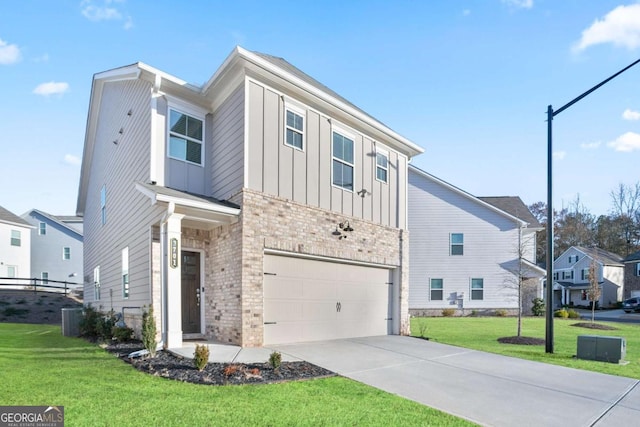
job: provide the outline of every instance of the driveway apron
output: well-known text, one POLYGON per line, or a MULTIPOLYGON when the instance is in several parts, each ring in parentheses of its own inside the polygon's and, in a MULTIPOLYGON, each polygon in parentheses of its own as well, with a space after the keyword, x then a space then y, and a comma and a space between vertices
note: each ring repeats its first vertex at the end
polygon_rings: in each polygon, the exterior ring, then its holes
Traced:
POLYGON ((629 421, 640 419, 640 387, 638 380, 551 365, 451 346, 411 337, 395 336, 381 336, 274 346, 276 350, 293 357, 305 360, 349 378, 480 424, 490 426, 594 426, 598 427, 628 425, 629 421))

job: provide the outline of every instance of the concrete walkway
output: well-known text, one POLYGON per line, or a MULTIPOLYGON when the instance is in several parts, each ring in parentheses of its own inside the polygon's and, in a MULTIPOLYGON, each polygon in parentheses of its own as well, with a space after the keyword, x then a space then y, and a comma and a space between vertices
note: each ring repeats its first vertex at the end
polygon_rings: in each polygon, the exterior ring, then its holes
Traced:
POLYGON ((634 425, 640 418, 640 380, 595 373, 449 346, 415 338, 398 336, 382 336, 310 343, 274 346, 284 355, 305 360, 353 379, 483 425, 492 426, 542 426, 549 427, 634 425))

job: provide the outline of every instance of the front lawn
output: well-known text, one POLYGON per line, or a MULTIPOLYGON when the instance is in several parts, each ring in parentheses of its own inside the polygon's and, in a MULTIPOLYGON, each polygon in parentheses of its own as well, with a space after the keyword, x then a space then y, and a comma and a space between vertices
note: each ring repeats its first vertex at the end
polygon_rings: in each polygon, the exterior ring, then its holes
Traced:
POLYGON ((152 376, 139 372, 98 347, 78 338, 62 337, 58 326, 0 323, 0 405, 45 405, 64 406, 66 426, 136 425, 165 426, 209 425, 274 426, 372 425, 469 426, 473 424, 430 408, 342 377, 256 386, 207 386, 179 382, 152 376))
MULTIPOLYGON (((608 322, 595 322, 614 326, 617 330, 597 330, 571 326, 584 320, 554 318, 554 354, 545 354, 545 345, 535 346, 501 344, 496 340, 501 337, 515 336, 516 332, 517 319, 498 317, 435 317, 433 318, 412 318, 411 327, 413 336, 419 336, 422 327, 426 337, 436 342, 548 363, 569 367, 640 379, 640 325, 608 322), (600 335, 625 337, 627 346, 626 365, 575 359, 578 335, 600 335)), ((545 338, 545 319, 540 317, 524 317, 522 336, 545 338)))

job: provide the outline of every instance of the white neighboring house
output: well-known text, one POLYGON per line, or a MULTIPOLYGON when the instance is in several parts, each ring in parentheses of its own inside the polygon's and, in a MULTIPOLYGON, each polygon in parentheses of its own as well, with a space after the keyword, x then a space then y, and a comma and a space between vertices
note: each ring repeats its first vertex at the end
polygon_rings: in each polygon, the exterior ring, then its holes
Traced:
MULTIPOLYGON (((75 288, 75 284, 82 286, 83 278, 83 225, 81 217, 73 216, 55 216, 36 209, 33 209, 23 214, 22 218, 33 226, 31 233, 31 278, 40 279, 42 285, 59 286, 64 287, 65 283, 56 282, 70 282, 69 288, 75 288)), ((43 288, 48 291, 56 291, 56 288, 43 288)))
POLYGON ((518 276, 523 277, 523 313, 529 313, 533 298, 542 296, 542 280, 546 272, 535 264, 536 231, 542 228, 538 222, 519 197, 476 197, 414 166, 409 166, 408 206, 410 238, 410 276, 409 307, 412 315, 438 315, 446 308, 456 309, 460 315, 473 311, 480 313, 503 309, 511 313, 517 312, 518 302, 518 276))
POLYGON ((587 293, 590 286, 589 279, 589 268, 594 258, 598 264, 598 281, 602 290, 598 305, 603 308, 615 306, 619 302, 623 300, 624 280, 624 264, 621 256, 598 248, 587 248, 579 246, 572 246, 560 255, 554 262, 554 300, 557 306, 589 306, 590 304, 587 293))
MULTIPOLYGON (((23 219, 4 208, 0 206, 0 284, 5 285, 27 285, 30 283, 29 278, 31 271, 30 251, 31 249, 31 225, 23 219), (21 281, 13 280, 15 278, 22 278, 27 279, 21 281)), ((3 286, 0 288, 6 288, 9 286, 3 286)))

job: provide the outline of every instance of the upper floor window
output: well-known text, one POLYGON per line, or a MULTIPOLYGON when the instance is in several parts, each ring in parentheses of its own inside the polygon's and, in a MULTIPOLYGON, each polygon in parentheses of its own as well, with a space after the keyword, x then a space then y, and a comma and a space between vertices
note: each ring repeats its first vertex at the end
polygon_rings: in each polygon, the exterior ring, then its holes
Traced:
POLYGON ((463 255, 464 251, 464 237, 463 233, 451 233, 450 238, 450 255, 463 255))
POLYGON ((63 260, 70 260, 71 258, 71 251, 70 247, 63 247, 63 260))
POLYGON ((376 153, 376 180, 386 183, 388 182, 388 155, 386 152, 378 150, 376 153))
POLYGON ((562 271, 562 278, 563 280, 568 279, 572 279, 574 278, 573 274, 573 270, 568 270, 570 271, 562 271))
POLYGON ((304 137, 305 127, 304 112, 287 107, 286 110, 286 130, 285 141, 286 145, 302 150, 304 149, 304 137))
POLYGON ((589 280, 589 269, 582 269, 581 276, 581 280, 589 280))
POLYGON ((333 185, 352 191, 354 187, 354 141, 351 139, 334 131, 333 134, 333 185))
POLYGON ((443 300, 443 279, 439 278, 433 279, 434 278, 430 279, 430 300, 443 300))
POLYGON ((18 230, 11 230, 11 237, 10 242, 11 246, 21 246, 21 232, 18 230))
POLYGON ((554 272, 553 275, 553 279, 555 280, 559 280, 559 272, 554 272))
POLYGON ((39 225, 39 235, 46 235, 46 223, 44 222, 40 222, 39 225))
POLYGON ((578 255, 572 256, 570 254, 569 259, 569 263, 576 262, 579 260, 579 256, 578 255))
POLYGON ((180 160, 200 165, 202 164, 203 121, 175 110, 171 109, 170 114, 169 147, 169 157, 180 160))
POLYGON ((122 251, 122 282, 123 298, 129 298, 129 250, 126 246, 122 251))
POLYGON ((100 197, 101 215, 101 221, 102 225, 106 224, 106 183, 101 189, 100 197))
POLYGON ((472 278, 471 281, 471 300, 483 300, 483 292, 484 288, 483 279, 481 278, 472 278))

